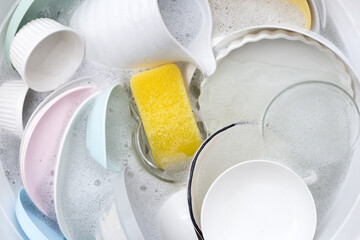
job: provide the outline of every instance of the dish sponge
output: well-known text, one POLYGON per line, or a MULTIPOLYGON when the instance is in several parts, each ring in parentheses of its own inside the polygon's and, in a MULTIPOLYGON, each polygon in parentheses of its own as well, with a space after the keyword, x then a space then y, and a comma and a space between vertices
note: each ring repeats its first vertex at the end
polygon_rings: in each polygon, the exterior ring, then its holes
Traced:
POLYGON ((174 64, 168 64, 151 70, 137 74, 133 76, 130 83, 132 92, 139 111, 155 164, 159 167, 164 168, 172 167, 178 164, 185 163, 197 150, 202 142, 202 138, 193 114, 190 103, 179 68, 174 64))

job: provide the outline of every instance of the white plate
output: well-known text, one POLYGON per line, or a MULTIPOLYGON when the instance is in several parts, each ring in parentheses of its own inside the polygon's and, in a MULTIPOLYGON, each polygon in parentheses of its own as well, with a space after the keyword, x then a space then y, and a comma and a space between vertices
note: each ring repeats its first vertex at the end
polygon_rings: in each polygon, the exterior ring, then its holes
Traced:
POLYGON ((57 165, 55 172, 55 180, 54 184, 55 190, 55 207, 57 218, 61 230, 67 240, 76 239, 92 239, 95 234, 96 227, 99 217, 110 209, 112 202, 112 193, 116 186, 116 174, 109 172, 91 158, 87 152, 86 145, 86 132, 87 118, 93 106, 97 94, 94 94, 83 103, 74 114, 64 134, 63 140, 59 149, 57 165))
POLYGON ((259 119, 272 98, 285 88, 296 83, 313 80, 326 81, 337 85, 344 89, 353 97, 352 78, 344 62, 328 45, 316 38, 310 38, 300 31, 293 31, 280 28, 267 28, 254 28, 241 37, 237 34, 232 34, 214 47, 218 63, 218 67, 215 73, 201 83, 201 93, 199 97, 200 116, 207 126, 210 134, 230 124, 240 121, 250 121, 259 119))
POLYGON ((229 169, 219 176, 210 188, 205 198, 201 215, 201 222, 203 234, 206 240, 220 239, 273 240, 312 240, 315 233, 317 218, 315 204, 312 196, 308 188, 301 178, 294 173, 293 171, 282 165, 268 161, 259 160, 241 163, 229 169))

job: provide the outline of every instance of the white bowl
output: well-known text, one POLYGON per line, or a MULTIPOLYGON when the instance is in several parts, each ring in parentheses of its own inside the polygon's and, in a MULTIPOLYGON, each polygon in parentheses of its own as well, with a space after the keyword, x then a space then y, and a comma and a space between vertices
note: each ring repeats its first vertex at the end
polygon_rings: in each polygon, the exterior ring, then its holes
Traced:
POLYGON ((261 239, 274 240, 312 240, 314 236, 317 222, 315 203, 310 191, 302 179, 291 170, 285 166, 267 161, 257 160, 259 161, 250 161, 236 165, 226 171, 217 178, 210 188, 204 200, 201 216, 203 235, 206 240, 227 239, 236 239, 257 240, 261 239))
POLYGON ((83 41, 75 31, 68 27, 62 25, 54 20, 45 18, 40 18, 27 23, 16 35, 10 47, 10 59, 13 65, 31 89, 41 92, 53 90, 68 80, 76 71, 82 62, 85 50, 83 41))

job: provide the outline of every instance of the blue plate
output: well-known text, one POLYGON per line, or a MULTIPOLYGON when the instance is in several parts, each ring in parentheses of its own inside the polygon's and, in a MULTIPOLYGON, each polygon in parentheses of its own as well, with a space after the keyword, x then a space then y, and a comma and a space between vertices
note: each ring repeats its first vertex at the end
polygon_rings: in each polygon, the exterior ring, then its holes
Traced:
POLYGON ((15 207, 16 215, 18 221, 23 230, 27 236, 31 240, 63 240, 65 239, 58 228, 57 223, 53 220, 47 217, 34 205, 23 187, 19 192, 15 207))

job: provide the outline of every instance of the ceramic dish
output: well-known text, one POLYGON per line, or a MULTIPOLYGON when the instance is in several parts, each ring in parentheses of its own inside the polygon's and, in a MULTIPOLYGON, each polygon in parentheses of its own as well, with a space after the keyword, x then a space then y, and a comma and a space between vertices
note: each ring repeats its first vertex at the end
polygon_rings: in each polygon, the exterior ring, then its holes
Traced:
POLYGON ((59 226, 62 232, 67 239, 74 239, 68 227, 68 223, 65 217, 65 210, 62 191, 64 191, 64 186, 62 186, 66 180, 64 179, 67 177, 66 162, 63 160, 67 160, 64 157, 67 153, 65 148, 67 148, 67 142, 71 135, 73 137, 73 131, 74 125, 84 117, 84 112, 89 112, 92 107, 96 97, 96 95, 93 95, 83 102, 83 103, 74 114, 68 125, 64 134, 64 137, 60 146, 55 176, 54 189, 55 195, 54 193, 55 206, 56 214, 59 226))
POLYGON ((340 58, 330 48, 317 38, 311 38, 301 32, 264 27, 245 30, 231 35, 215 47, 216 57, 218 64, 217 71, 210 77, 201 82, 199 101, 200 108, 199 113, 211 133, 235 122, 256 120, 260 118, 267 105, 275 95, 285 88, 295 83, 312 80, 319 80, 333 83, 344 89, 353 97, 352 81, 353 77, 347 67, 346 63, 340 58))
POLYGON ((297 173, 308 185, 314 197, 318 213, 319 225, 325 218, 324 212, 328 211, 333 205, 337 195, 342 186, 350 164, 353 158, 352 153, 352 147, 358 138, 359 132, 359 112, 353 100, 348 93, 332 84, 315 82, 310 84, 306 83, 298 84, 289 89, 296 89, 296 86, 315 85, 315 90, 311 87, 302 89, 301 94, 308 91, 312 96, 298 98, 294 95, 289 95, 292 91, 284 91, 281 95, 287 92, 286 99, 281 97, 279 102, 274 101, 270 106, 264 119, 264 135, 261 130, 262 122, 240 122, 236 124, 232 124, 216 132, 205 141, 196 154, 191 167, 188 188, 188 200, 191 217, 195 228, 201 236, 202 223, 200 221, 200 213, 206 193, 216 178, 229 168, 246 160, 259 159, 267 159, 287 166, 297 173), (308 128, 303 130, 314 133, 310 136, 316 140, 311 148, 298 148, 296 139, 306 139, 307 135, 301 136, 303 127, 298 129, 297 134, 293 135, 293 143, 288 145, 287 133, 292 129, 287 128, 290 124, 297 126, 299 118, 295 113, 304 113, 303 102, 314 106, 323 105, 321 109, 325 110, 309 113, 303 117, 309 121, 308 116, 314 116, 314 124, 310 124, 308 128), (325 137, 322 131, 311 128, 316 122, 319 129, 328 129, 333 126, 331 137, 327 140, 335 152, 340 146, 342 150, 340 155, 332 154, 326 154, 327 144, 322 145, 318 138, 325 137), (279 131, 271 131, 279 120, 279 131), (290 108, 284 108, 288 104, 293 104, 297 105, 290 108), (280 131, 283 123, 285 130, 280 131), (337 111, 341 111, 342 118, 337 111), (338 137, 341 143, 336 142, 338 137), (319 118, 315 114, 320 114, 319 118), (292 101, 291 96, 295 97, 292 101))
MULTIPOLYGON (((352 157, 348 156, 334 165, 324 163, 317 166, 312 166, 286 161, 286 157, 279 159, 279 153, 273 150, 269 151, 267 144, 262 141, 259 123, 268 104, 277 93, 292 84, 288 83, 267 96, 266 100, 261 105, 249 110, 255 110, 252 116, 242 119, 235 113, 244 110, 239 106, 248 100, 243 98, 228 112, 224 110, 224 105, 216 108, 221 111, 220 117, 200 114, 206 124, 210 132, 214 133, 202 146, 195 157, 191 169, 188 188, 190 211, 195 228, 201 235, 200 211, 204 195, 211 184, 223 171, 241 161, 253 159, 274 159, 290 167, 294 167, 299 175, 311 184, 310 188, 313 193, 319 212, 319 222, 323 222, 325 213, 332 206, 347 172, 347 167, 352 157), (240 129, 240 125, 231 125, 215 131, 223 126, 238 121, 245 123, 252 123, 259 124, 253 134, 255 141, 246 142, 244 135, 240 129), (227 114, 236 119, 231 119, 227 122, 220 120, 227 114), (232 138, 231 132, 235 132, 239 129, 238 138, 232 138), (217 119, 218 123, 213 124, 209 123, 209 119, 217 119), (239 150, 245 144, 250 144, 244 151, 239 150), (207 174, 206 178, 199 177, 202 172, 207 174), (216 159, 228 159, 222 162, 216 161, 216 159), (228 151, 237 155, 227 155, 228 151), (251 155, 251 149, 255 150, 251 155), (256 146, 261 148, 257 151, 256 146), (329 181, 334 185, 330 186, 329 181), (239 139, 244 139, 243 143, 239 139), (236 146, 236 141, 240 142, 236 146)), ((279 37, 282 42, 308 46, 310 48, 305 52, 299 54, 306 59, 306 63, 311 65, 310 70, 313 62, 316 66, 319 55, 314 59, 307 59, 306 54, 310 52, 310 56, 319 53, 324 56, 330 66, 334 66, 331 70, 337 69, 344 80, 340 86, 358 101, 359 97, 352 86, 357 80, 353 70, 346 57, 330 42, 317 34, 310 32, 304 32, 290 28, 282 28, 271 26, 261 26, 242 30, 228 36, 218 43, 214 48, 216 58, 219 62, 218 71, 221 67, 221 62, 234 52, 244 48, 242 55, 249 59, 265 60, 271 63, 279 61, 293 49, 283 50, 288 45, 281 45, 279 49, 270 48, 274 37, 275 43, 279 37), (248 46, 266 47, 266 45, 255 45, 260 41, 267 42, 270 47, 266 51, 274 54, 267 57, 263 52, 259 52, 260 48, 252 49, 248 46)), ((230 96, 227 92, 222 91, 221 86, 229 86, 230 90, 237 88, 236 84, 225 84, 219 80, 219 88, 214 88, 217 94, 212 94, 216 106, 227 101, 219 101, 219 92, 223 96, 230 96)), ((249 87, 252 82, 245 86, 243 93, 237 96, 241 98, 250 94, 249 87)), ((285 64, 290 61, 299 61, 298 54, 291 54, 285 64)), ((271 85, 266 81, 266 86, 272 86, 275 79, 271 79, 271 85)), ((243 73, 233 75, 238 80, 243 73)), ((234 98, 228 97, 229 102, 234 102, 234 98)), ((335 83, 339 82, 338 78, 334 77, 335 83)), ((256 87, 254 93, 260 93, 256 87)), ((205 80, 202 87, 206 85, 207 80, 205 80)), ((200 111, 204 105, 200 103, 200 111)), ((260 95, 262 100, 264 95, 260 95)))
POLYGON ((86 146, 92 158, 105 168, 114 171, 118 172, 123 170, 126 162, 117 155, 115 154, 118 150, 124 153, 129 152, 129 147, 132 143, 131 136, 136 124, 135 120, 132 118, 129 105, 130 101, 126 87, 122 85, 118 84, 104 90, 97 96, 95 104, 89 116, 87 126, 86 146), (120 141, 121 142, 115 145, 114 142, 120 141))
POLYGON ((118 239, 126 239, 126 237, 119 220, 115 202, 111 205, 111 209, 107 212, 102 214, 100 218, 99 219, 98 225, 96 231, 96 239, 99 240, 105 240, 113 238, 118 239))
POLYGON ((65 129, 73 114, 83 101, 94 92, 93 86, 86 86, 69 90, 51 101, 37 115, 29 126, 29 129, 23 139, 24 143, 20 153, 22 178, 26 190, 36 206, 47 215, 54 217, 55 215, 53 198, 53 194, 54 173, 56 164, 58 148, 65 129))
POLYGON ((238 239, 257 240, 261 239, 276 240, 313 240, 316 227, 316 210, 313 198, 308 188, 301 178, 294 172, 285 166, 267 161, 256 160, 238 164, 227 170, 218 177, 211 186, 205 197, 201 213, 201 220, 204 239, 208 240, 223 239, 238 239))
MULTIPOLYGON (((98 93, 89 97, 78 109, 70 121, 65 131, 64 136, 59 149, 58 158, 55 174, 55 180, 54 184, 55 190, 55 207, 57 219, 61 230, 67 239, 87 239, 92 238, 95 234, 98 219, 103 212, 108 210, 112 201, 113 189, 118 188, 116 180, 119 175, 107 170, 93 160, 89 154, 86 147, 86 135, 87 119, 94 105, 98 93), (89 225, 94 227, 89 229, 89 225)), ((120 151, 118 155, 123 156, 120 151)))
POLYGON ((64 238, 56 226, 56 222, 54 220, 44 217, 42 213, 38 210, 29 197, 23 187, 19 192, 18 197, 16 203, 16 213, 17 219, 19 223, 29 239, 47 240, 51 239, 58 240, 63 240, 64 238))
POLYGON ((188 187, 188 202, 190 211, 191 219, 197 232, 201 235, 201 224, 200 219, 203 200, 208 190, 217 177, 229 168, 241 162, 242 162, 254 159, 265 159, 267 151, 266 146, 262 138, 260 127, 257 122, 242 122, 240 123, 230 125, 218 131, 205 140, 194 157, 190 171, 188 187))
POLYGON ((0 188, 2 192, 0 196, 0 222, 2 223, 2 227, 0 227, 0 235, 6 239, 22 239, 26 236, 18 222, 16 218, 15 211, 15 207, 16 197, 13 192, 2 165, 0 165, 0 188))
POLYGON ((121 226, 127 239, 136 239, 141 240, 145 239, 142 233, 132 209, 129 197, 126 189, 127 183, 126 184, 128 172, 128 167, 122 170, 119 175, 117 187, 114 194, 116 206, 118 217, 120 221, 121 226))
POLYGON ((134 239, 143 240, 144 238, 133 212, 128 195, 126 187, 129 173, 128 168, 124 168, 120 173, 117 182, 117 187, 114 192, 114 201, 111 205, 110 209, 107 213, 101 214, 101 216, 96 234, 97 235, 97 239, 104 240, 115 238, 118 239, 134 239))
MULTIPOLYGON (((69 82, 62 85, 45 97, 32 113, 28 121, 28 126, 32 121, 32 119, 36 116, 38 111, 39 111, 50 101, 66 91, 75 88, 82 86, 88 85, 92 85, 96 87, 96 85, 92 82, 92 78, 90 77, 83 77, 69 82)), ((25 130, 27 127, 26 125, 25 130)))

